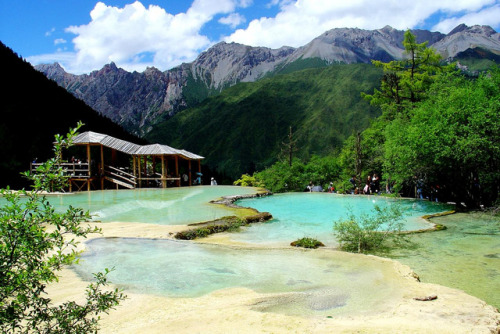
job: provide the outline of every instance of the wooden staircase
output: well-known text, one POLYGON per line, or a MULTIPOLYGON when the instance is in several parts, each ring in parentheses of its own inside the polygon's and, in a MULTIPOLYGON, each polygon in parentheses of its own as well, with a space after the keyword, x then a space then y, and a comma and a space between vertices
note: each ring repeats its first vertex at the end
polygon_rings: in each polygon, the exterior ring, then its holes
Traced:
POLYGON ((135 176, 124 171, 120 169, 110 166, 105 166, 104 173, 105 173, 104 178, 106 180, 116 184, 117 186, 121 186, 125 188, 132 189, 136 188, 137 184, 135 176))

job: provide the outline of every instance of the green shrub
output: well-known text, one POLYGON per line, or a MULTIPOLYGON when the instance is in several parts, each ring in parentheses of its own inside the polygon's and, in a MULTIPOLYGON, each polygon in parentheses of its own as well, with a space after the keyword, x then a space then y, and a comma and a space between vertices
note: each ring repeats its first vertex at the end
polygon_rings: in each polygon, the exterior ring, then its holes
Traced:
POLYGON ((399 206, 392 206, 388 208, 382 209, 378 206, 375 206, 375 215, 363 215, 356 217, 351 213, 347 219, 337 221, 334 224, 334 232, 340 244, 340 248, 350 252, 365 253, 373 251, 387 249, 388 247, 388 241, 393 241, 393 245, 399 245, 405 242, 409 242, 408 236, 401 233, 403 226, 402 220, 403 214, 399 206))
POLYGON ((307 237, 305 237, 291 243, 290 245, 296 247, 311 248, 315 249, 319 247, 324 247, 325 245, 321 242, 315 239, 307 237))
POLYGON ((260 172, 254 174, 257 181, 264 187, 275 193, 295 191, 303 191, 311 180, 316 185, 320 185, 325 187, 331 182, 339 178, 340 170, 336 157, 332 156, 321 157, 313 155, 306 164, 298 159, 294 160, 291 167, 287 161, 278 161, 270 167, 260 172))
POLYGON ((242 186, 247 186, 254 187, 259 186, 259 184, 254 176, 251 176, 247 174, 243 174, 240 179, 237 180, 232 184, 242 186))

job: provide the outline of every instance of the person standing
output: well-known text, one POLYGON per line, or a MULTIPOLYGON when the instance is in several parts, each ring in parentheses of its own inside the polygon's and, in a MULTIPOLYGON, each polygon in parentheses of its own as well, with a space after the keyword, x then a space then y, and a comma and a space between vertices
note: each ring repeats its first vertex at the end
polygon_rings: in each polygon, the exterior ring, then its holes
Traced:
POLYGON ((314 186, 313 182, 311 181, 310 181, 307 187, 307 190, 310 192, 312 192, 312 190, 314 186))
POLYGON ((378 194, 380 191, 380 181, 379 176, 375 173, 373 176, 372 181, 373 187, 372 192, 378 194))
POLYGON ((368 175, 365 186, 363 190, 363 192, 365 195, 369 195, 371 192, 372 180, 370 175, 368 175))

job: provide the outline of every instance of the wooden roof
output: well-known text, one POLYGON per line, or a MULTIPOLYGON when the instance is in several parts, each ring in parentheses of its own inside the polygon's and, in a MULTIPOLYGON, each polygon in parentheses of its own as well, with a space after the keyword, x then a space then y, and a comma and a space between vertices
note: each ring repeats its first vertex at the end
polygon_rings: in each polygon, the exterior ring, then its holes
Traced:
POLYGON ((93 144, 99 144, 109 148, 111 148, 126 154, 135 155, 179 155, 189 160, 200 160, 205 158, 196 154, 183 150, 176 149, 166 145, 158 144, 145 145, 141 146, 127 141, 115 138, 111 136, 90 131, 87 131, 76 136, 73 141, 74 145, 93 144))

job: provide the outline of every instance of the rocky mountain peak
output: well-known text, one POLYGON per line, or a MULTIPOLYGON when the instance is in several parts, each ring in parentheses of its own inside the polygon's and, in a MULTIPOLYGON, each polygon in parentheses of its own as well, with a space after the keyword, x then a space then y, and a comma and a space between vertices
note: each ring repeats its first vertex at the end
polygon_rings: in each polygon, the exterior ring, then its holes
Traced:
POLYGON ((484 25, 478 25, 470 26, 470 27, 464 24, 460 24, 460 25, 453 29, 448 35, 449 36, 460 33, 475 34, 481 35, 488 36, 488 37, 496 34, 497 33, 492 27, 484 25))
POLYGON ((41 72, 45 73, 47 77, 48 76, 63 76, 67 73, 66 72, 62 67, 60 64, 55 62, 56 63, 49 64, 45 64, 37 65, 37 69, 41 72))
POLYGON ((142 73, 147 76, 159 76, 163 74, 160 70, 155 67, 147 67, 145 71, 142 73))
POLYGON ((380 28, 379 31, 390 34, 390 33, 394 33, 394 32, 398 31, 398 30, 394 28, 389 25, 384 26, 381 30, 380 28))
MULTIPOLYGON (((386 26, 377 30, 368 30, 353 28, 338 28, 327 31, 300 48, 285 47, 274 49, 263 47, 253 47, 241 44, 221 42, 204 51, 191 63, 186 63, 167 71, 163 72, 153 67, 148 68, 142 73, 130 73, 111 63, 88 75, 70 75, 58 64, 36 66, 37 69, 95 109, 136 134, 143 135, 149 131, 153 125, 173 115, 177 112, 201 101, 209 95, 239 82, 249 82, 257 80, 280 69, 300 69, 306 67, 302 61, 310 59, 316 65, 319 58, 322 63, 367 63, 374 59, 384 61, 389 61, 402 58, 404 49, 402 43, 405 31, 386 26)), ((488 50, 495 54, 500 54, 500 35, 489 26, 472 26, 460 25, 447 35, 425 30, 412 30, 419 44, 426 41, 446 58, 453 57, 466 50, 481 48, 488 50)))
POLYGON ((98 76, 105 75, 113 73, 118 73, 121 71, 119 70, 124 71, 123 69, 119 69, 114 62, 111 62, 111 63, 104 65, 105 66, 101 69, 97 71, 94 71, 90 74, 92 75, 96 75, 98 76))
POLYGON ((336 62, 351 63, 364 62, 368 62, 372 59, 388 61, 402 56, 402 50, 398 45, 392 28, 388 27, 379 31, 380 30, 366 30, 355 28, 336 28, 328 31, 316 38, 305 46, 298 48, 290 58, 289 61, 308 58, 320 58, 329 63, 336 62))
POLYGON ((241 81, 254 81, 275 68, 277 64, 285 60, 295 49, 290 47, 283 47, 279 49, 272 49, 265 47, 251 47, 244 44, 220 42, 201 54, 191 65, 191 69, 193 76, 197 79, 205 81, 209 88, 219 90, 225 86, 234 84, 241 81))
POLYGON ((463 23, 459 25, 452 30, 448 35, 449 36, 454 34, 459 33, 468 29, 469 27, 463 23))
POLYGON ((461 24, 454 29, 441 40, 434 44, 433 47, 445 58, 455 57, 456 55, 469 49, 482 48, 493 51, 495 53, 500 53, 500 35, 493 29, 489 26, 484 26, 476 25, 471 27, 461 24))

